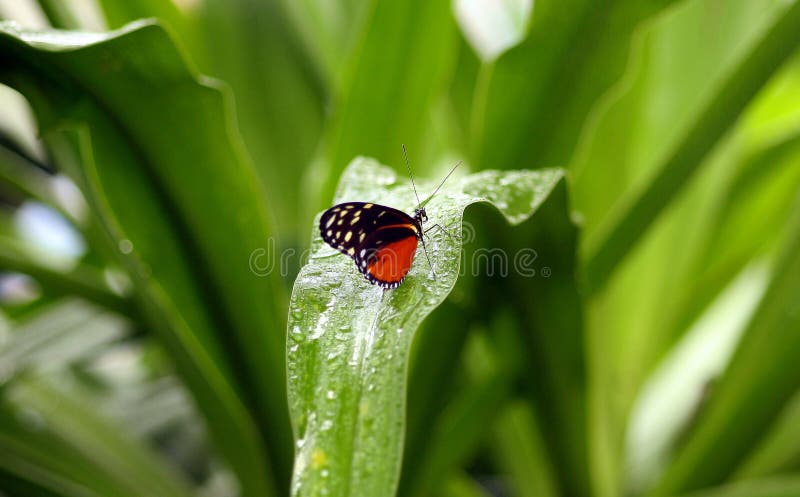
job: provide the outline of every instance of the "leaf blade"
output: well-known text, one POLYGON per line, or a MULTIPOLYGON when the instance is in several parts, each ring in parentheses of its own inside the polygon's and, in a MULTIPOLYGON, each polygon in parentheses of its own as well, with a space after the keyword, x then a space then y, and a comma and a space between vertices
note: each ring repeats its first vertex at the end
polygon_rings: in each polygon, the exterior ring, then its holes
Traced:
MULTIPOLYGON (((292 488, 293 495, 315 495, 321 491, 334 495, 391 495, 396 489, 401 457, 405 402, 405 380, 409 349, 414 332, 424 318, 444 300, 455 283, 460 262, 459 248, 442 233, 428 239, 427 246, 438 277, 433 279, 426 264, 418 259, 405 282, 396 290, 385 292, 365 282, 355 269, 352 261, 324 245, 314 228, 311 259, 298 276, 291 300, 287 344, 290 407, 298 445, 292 488)), ((499 208, 511 223, 520 223, 534 212, 564 176, 561 170, 507 172, 487 171, 458 180, 452 179, 427 206, 431 222, 448 226, 459 235, 462 210, 472 202, 487 201, 499 208)), ((392 170, 360 157, 349 166, 340 184, 337 201, 364 200, 401 207, 415 206, 413 194, 405 184, 399 184, 392 170)))
POLYGON ((594 293, 602 289, 618 264, 631 249, 671 200, 696 171, 702 160, 723 136, 755 95, 796 49, 800 44, 800 6, 793 4, 775 21, 761 40, 744 58, 742 62, 723 83, 712 99, 665 161, 658 174, 651 183, 630 201, 629 206, 615 223, 610 227, 597 245, 587 250, 585 276, 589 291, 594 293))

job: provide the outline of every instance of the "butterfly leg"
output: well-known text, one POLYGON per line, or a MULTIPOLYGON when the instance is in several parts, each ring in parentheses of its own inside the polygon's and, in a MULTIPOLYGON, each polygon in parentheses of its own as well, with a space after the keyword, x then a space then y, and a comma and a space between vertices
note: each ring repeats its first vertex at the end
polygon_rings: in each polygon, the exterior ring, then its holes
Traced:
POLYGON ((428 255, 427 250, 424 239, 424 237, 419 238, 422 243, 424 252, 430 268, 433 275, 434 279, 436 279, 436 274, 430 259, 428 255))
POLYGON ((438 224, 434 224, 428 228, 424 231, 427 235, 427 233, 435 228, 439 229, 439 230, 444 232, 451 240, 456 239, 460 239, 461 237, 457 235, 452 234, 449 230, 438 224))

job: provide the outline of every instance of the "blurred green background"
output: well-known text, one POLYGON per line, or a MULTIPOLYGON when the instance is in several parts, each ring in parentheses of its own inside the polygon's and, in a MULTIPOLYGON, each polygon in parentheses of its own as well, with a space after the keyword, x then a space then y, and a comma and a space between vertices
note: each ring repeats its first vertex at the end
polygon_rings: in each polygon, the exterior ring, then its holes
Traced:
POLYGON ((518 229, 505 228, 487 209, 466 216, 483 247, 534 247, 552 279, 468 275, 417 332, 409 372, 404 461, 397 493, 404 496, 800 496, 800 77, 800 2, 783 0, 0 0, 0 137, 0 496, 255 496, 306 495, 290 487, 294 443, 287 411, 285 347, 288 300, 317 213, 331 204, 338 178, 354 156, 369 156, 405 174, 400 144, 406 144, 416 176, 440 179, 453 162, 463 160, 463 170, 565 168, 569 180, 533 219, 518 229), (286 262, 267 271, 261 263, 283 253, 286 262))

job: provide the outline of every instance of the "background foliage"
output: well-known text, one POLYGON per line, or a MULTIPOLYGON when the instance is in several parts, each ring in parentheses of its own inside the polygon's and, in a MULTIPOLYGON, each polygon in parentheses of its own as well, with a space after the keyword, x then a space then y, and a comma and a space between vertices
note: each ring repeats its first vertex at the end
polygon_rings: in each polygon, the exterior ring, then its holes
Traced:
MULTIPOLYGON (((388 350, 405 359, 392 363, 408 388, 404 419, 389 426, 387 437, 404 440, 403 462, 360 457, 337 444, 353 475, 374 473, 402 496, 800 496, 800 205, 800 2, 779 0, 451 1, 321 0, 8 0, 1 3, 0 53, 0 491, 8 496, 217 496, 324 495, 328 486, 303 484, 302 468, 291 486, 295 449, 287 395, 287 331, 289 296, 317 213, 330 204, 347 165, 360 154, 404 172, 400 144, 405 142, 418 177, 441 178, 455 160, 464 160, 461 173, 562 167, 567 174, 530 220, 512 229, 490 208, 467 209, 471 231, 463 261, 485 248, 536 249, 537 276, 467 274, 437 299, 409 346, 388 350)), ((327 384, 345 384, 340 371, 324 372, 322 354, 302 366, 320 369, 327 384)), ((344 487, 347 495, 368 495, 357 478, 344 487)), ((486 186, 502 185, 503 172, 483 176, 486 186)), ((406 294, 423 299, 430 288, 407 286, 406 294)), ((341 188, 363 189, 352 177, 341 188)), ((457 206, 443 197, 441 210, 457 206)))

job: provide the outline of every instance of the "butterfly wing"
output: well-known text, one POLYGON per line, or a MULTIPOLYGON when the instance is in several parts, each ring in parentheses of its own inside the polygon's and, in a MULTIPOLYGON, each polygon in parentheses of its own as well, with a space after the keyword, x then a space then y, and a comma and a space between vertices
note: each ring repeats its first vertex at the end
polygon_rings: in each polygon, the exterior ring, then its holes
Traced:
POLYGON ((358 246, 362 244, 371 233, 382 227, 397 225, 413 225, 413 220, 408 214, 393 208, 372 203, 360 202, 346 202, 331 207, 322 214, 319 225, 320 233, 324 241, 332 247, 347 255, 354 257, 358 246))
POLYGON ((417 231, 413 224, 402 225, 398 224, 377 229, 368 235, 363 242, 357 247, 354 259, 358 268, 370 282, 386 289, 395 288, 403 281, 410 269, 417 249, 418 241, 417 231))

